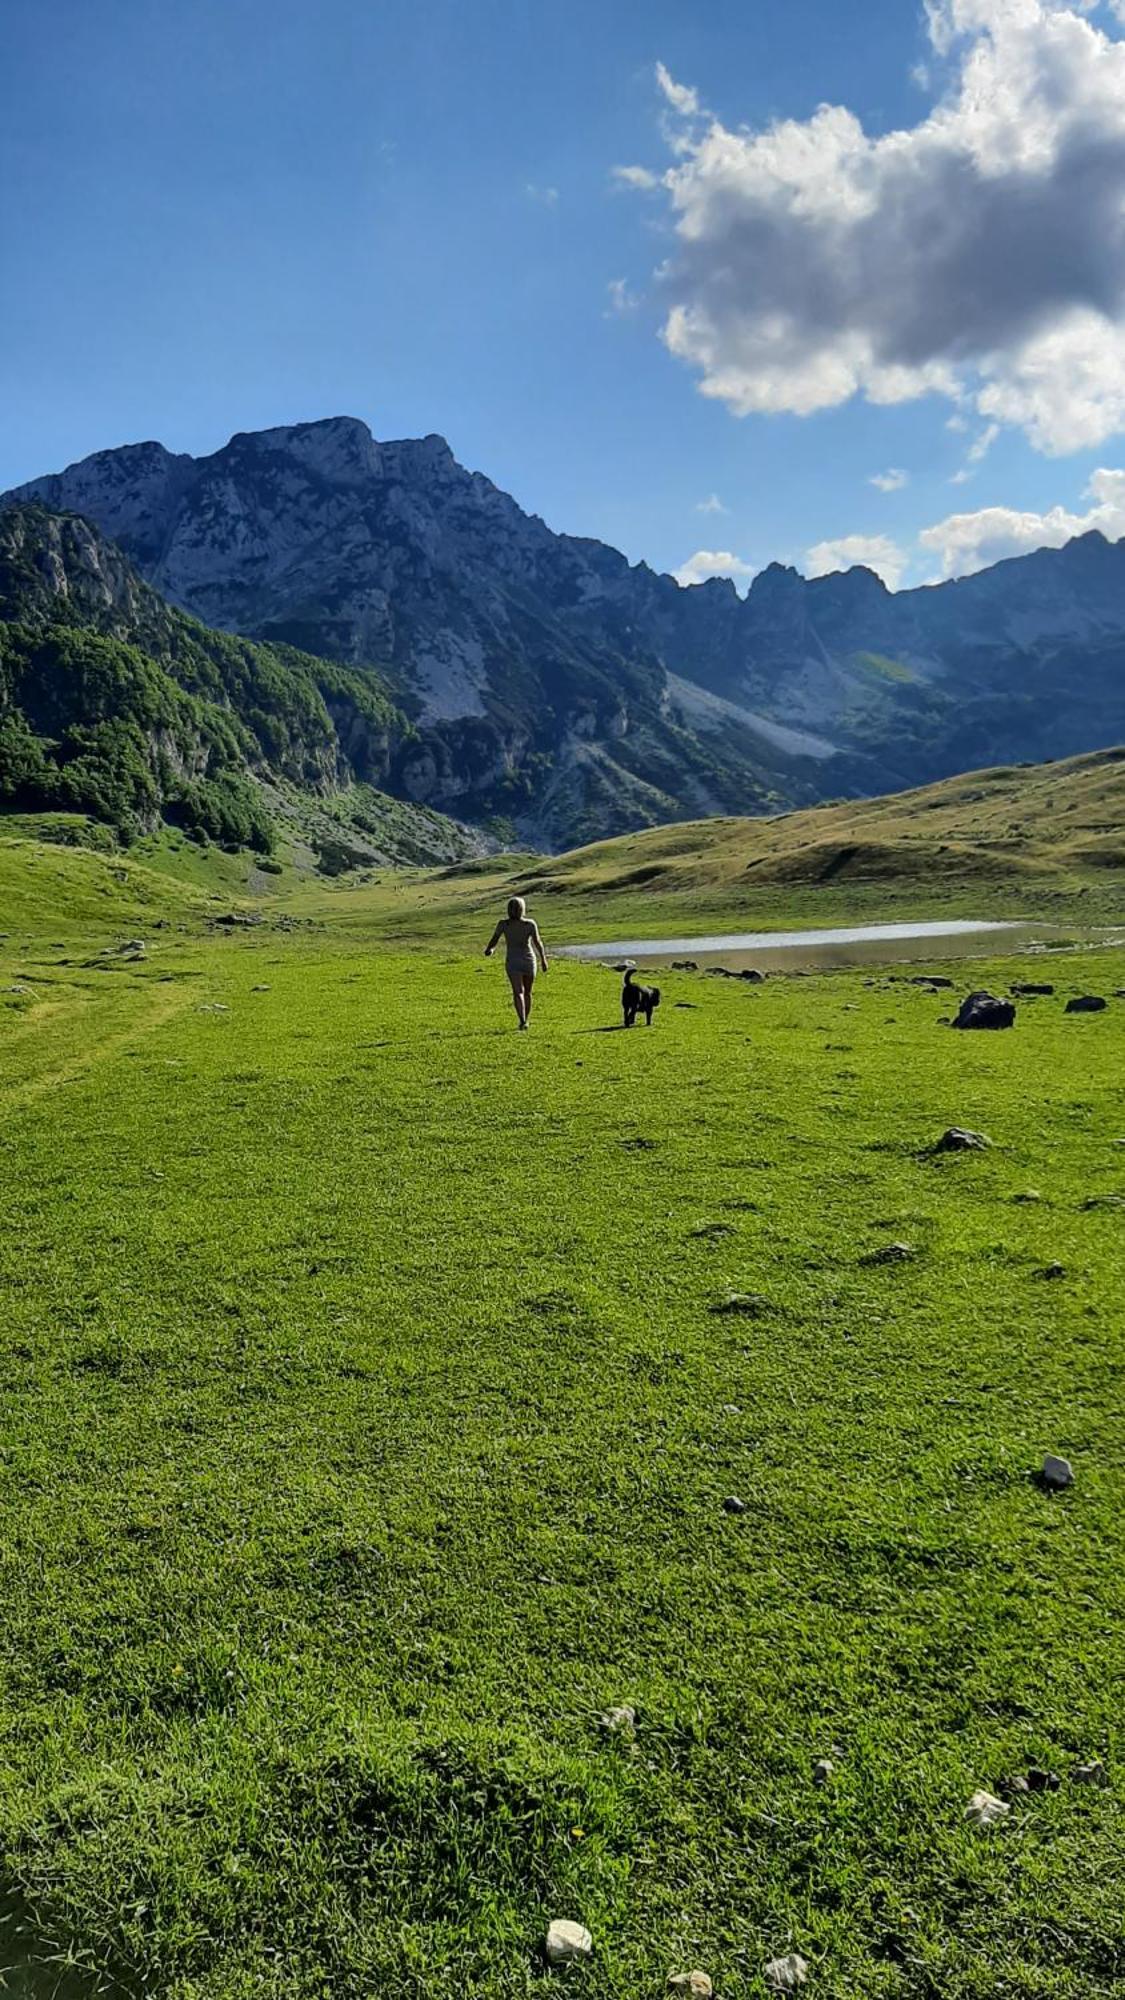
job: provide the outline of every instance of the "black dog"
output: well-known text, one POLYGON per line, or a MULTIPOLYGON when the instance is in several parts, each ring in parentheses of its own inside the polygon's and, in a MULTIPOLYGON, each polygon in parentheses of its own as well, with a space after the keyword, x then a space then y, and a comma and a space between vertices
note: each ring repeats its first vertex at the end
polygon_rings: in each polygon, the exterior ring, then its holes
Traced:
POLYGON ((651 1027, 653 1012, 660 1003, 660 988, 642 986, 635 982, 633 970, 626 970, 622 991, 622 1004, 625 1028, 632 1028, 639 1012, 644 1015, 647 1027, 651 1027))

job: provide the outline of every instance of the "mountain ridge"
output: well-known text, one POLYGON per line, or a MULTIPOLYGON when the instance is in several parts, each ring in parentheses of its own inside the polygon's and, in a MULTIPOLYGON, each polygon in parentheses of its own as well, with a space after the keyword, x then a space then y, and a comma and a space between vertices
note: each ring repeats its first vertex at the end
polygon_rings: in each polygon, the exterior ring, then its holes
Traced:
POLYGON ((923 783, 983 764, 1084 752, 1125 737, 1125 548, 1094 532, 957 580, 894 593, 862 566, 811 580, 779 562, 766 566, 741 598, 728 578, 686 587, 594 539, 557 534, 481 474, 460 467, 443 437, 378 442, 360 419, 344 417, 237 434, 216 452, 195 459, 150 442, 99 453, 6 495, 33 498, 93 517, 159 591, 209 624, 357 666, 378 665, 420 733, 416 752, 399 773, 404 796, 471 818, 503 817, 524 838, 552 848, 703 812, 767 812, 923 783), (709 709, 698 690, 728 706, 709 709))

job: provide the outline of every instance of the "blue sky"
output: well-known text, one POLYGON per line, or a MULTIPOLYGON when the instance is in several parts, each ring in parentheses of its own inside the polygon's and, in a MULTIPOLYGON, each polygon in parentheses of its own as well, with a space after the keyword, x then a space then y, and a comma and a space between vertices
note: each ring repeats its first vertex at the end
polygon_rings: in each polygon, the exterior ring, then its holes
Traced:
POLYGON ((728 554, 740 580, 775 556, 812 570, 867 555, 893 580, 916 581, 1094 525, 1125 535, 1125 291, 1119 214, 1125 194, 1125 46, 1114 0, 863 0, 612 0, 317 0, 98 0, 7 0, 0 100, 0 246, 7 304, 0 333, 0 488, 97 449, 147 437, 200 454, 238 430, 349 412, 385 438, 442 431, 457 453, 559 529, 599 536, 660 568, 705 574, 728 554))

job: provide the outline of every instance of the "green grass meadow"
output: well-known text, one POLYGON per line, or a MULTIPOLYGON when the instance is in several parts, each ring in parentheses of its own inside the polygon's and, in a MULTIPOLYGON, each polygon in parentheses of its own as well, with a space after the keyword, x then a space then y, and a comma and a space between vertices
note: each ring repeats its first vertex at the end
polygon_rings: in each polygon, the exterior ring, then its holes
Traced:
MULTIPOLYGON (((770 980, 763 988, 670 973, 654 1029, 619 1032, 615 976, 558 960, 538 987, 532 1033, 516 1035, 503 974, 459 916, 454 941, 407 949, 326 889, 312 925, 207 936, 190 911, 121 882, 105 921, 148 938, 144 962, 101 957, 96 903, 33 929, 30 897, 1 956, 0 1024, 0 1491, 0 1852, 9 1940, 13 1992, 47 1996, 67 1959, 85 1970, 73 1989, 203 2000, 501 2000, 563 1992, 623 2000, 661 1995, 670 1972, 705 1967, 721 2000, 765 1995, 764 1962, 792 1948, 808 1959, 810 2000, 1076 2000, 1120 1991, 1125 1972, 1121 1733, 1125 1676, 1125 998, 1097 1017, 1066 1017, 1067 993, 1125 988, 1125 950, 1051 959, 1056 997, 1022 1003, 1014 1033, 956 1035, 937 1024, 951 997, 860 974, 770 980), (1061 1773, 988 1833, 965 1824, 968 1798, 1035 1764, 1061 1773), (542 1936, 559 1915, 589 1925, 595 1960, 565 1973, 545 1967, 542 1936), (928 1149, 955 1122, 988 1134, 987 1153, 936 1157, 928 1149), (1073 1460, 1076 1486, 1051 1496, 1030 1477, 1048 1449, 1073 1460), (602 1729, 601 1711, 634 1705, 635 1739, 602 1729), (1075 1785, 1073 1765, 1101 1758, 1108 1787, 1075 1785), (714 1311, 732 1291, 756 1297, 751 1312, 714 1311), (867 1260, 894 1241, 913 1253, 894 1264, 867 1260)), ((1025 960, 952 968, 959 990, 1033 976, 1025 960)))

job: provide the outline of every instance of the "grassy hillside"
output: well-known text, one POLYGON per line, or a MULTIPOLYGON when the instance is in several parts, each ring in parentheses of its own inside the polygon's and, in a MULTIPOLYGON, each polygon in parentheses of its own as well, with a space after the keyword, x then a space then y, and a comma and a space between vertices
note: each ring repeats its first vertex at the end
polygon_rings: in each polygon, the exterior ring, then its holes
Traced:
POLYGON ((957 885, 984 892, 1068 894, 1089 884, 1125 887, 1125 750, 1112 750, 1054 764, 984 770, 904 793, 866 801, 850 801, 764 820, 722 819, 657 829, 576 851, 528 872, 527 880, 584 894, 607 896, 643 890, 648 897, 700 895, 721 901, 752 896, 760 890, 808 890, 829 887, 895 892, 905 882, 940 894, 957 885))
MULTIPOLYGON (((513 1034, 498 968, 442 951, 400 955, 332 928, 286 934, 270 924, 219 940, 149 931, 149 957, 106 978, 82 943, 0 952, 0 1076, 6 1204, 0 1247, 4 1619, 0 1639, 0 1866, 24 1939, 165 2000, 318 2000, 332 1992, 497 2000, 566 1990, 625 2000, 661 1993, 669 1971, 707 1967, 723 2000, 760 1996, 764 1961, 794 1947, 810 1961, 811 1995, 1088 2000, 1121 1981, 1125 1859, 1118 1762, 1125 1564, 1122 1444, 1125 1001, 1090 1019, 1064 1015, 1065 992, 1125 987, 1125 953, 1055 963, 1056 998, 1023 1005, 1014 1034, 960 1038, 937 1026, 934 996, 844 976, 736 989, 673 975, 653 1032, 614 1033, 616 982, 602 971, 558 964, 539 992, 532 1034, 513 1034), (1061 1789, 1023 1795, 992 1834, 965 1824, 969 1796, 1035 1764, 1060 1773, 1061 1789), (590 1925, 596 1965, 565 1981, 542 1966, 542 1933, 555 1915, 590 1925), (989 1152, 940 1159, 928 1149, 954 1120, 988 1133, 989 1152), (1048 1448, 1075 1462, 1075 1489, 1051 1498, 1028 1477, 1048 1448), (1074 1765, 1107 1758, 1109 1788, 1076 1784, 1074 1765), (606 1732, 598 1715, 627 1702, 637 1731, 606 1732)), ((97 858, 55 850, 43 864, 84 870, 97 858)), ((1003 987, 1019 965, 973 969, 1003 987)))
POLYGON ((718 925, 732 930, 871 920, 884 915, 1038 916, 1075 925, 1125 914, 1125 750, 1109 750, 1059 763, 984 771, 885 798, 832 805, 765 819, 721 818, 656 828, 552 857, 501 856, 458 863, 411 883, 408 895, 400 882, 341 884, 331 906, 334 920, 403 939, 437 935, 468 939, 486 914, 513 891, 527 895, 557 940, 682 933, 718 925))

